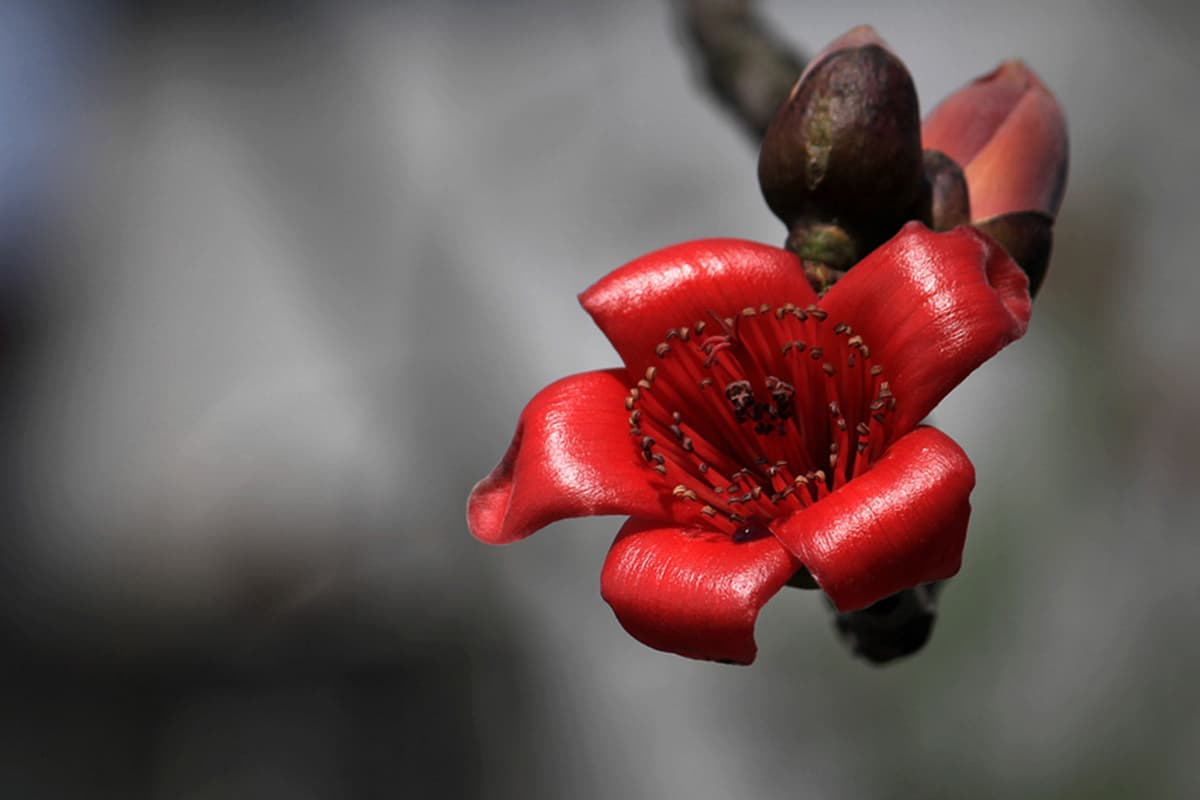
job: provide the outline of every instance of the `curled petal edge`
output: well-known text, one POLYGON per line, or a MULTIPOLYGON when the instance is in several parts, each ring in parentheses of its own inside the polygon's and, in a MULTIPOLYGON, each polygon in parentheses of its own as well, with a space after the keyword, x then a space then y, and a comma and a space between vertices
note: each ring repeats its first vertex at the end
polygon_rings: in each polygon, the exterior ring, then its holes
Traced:
POLYGON ((1032 309, 1027 276, 996 241, 966 225, 944 233, 934 233, 919 222, 909 222, 895 237, 866 257, 830 290, 820 304, 832 319, 849 323, 869 344, 897 400, 895 431, 909 431, 925 418, 943 397, 985 361, 1025 333, 1032 309))
POLYGON ((693 325, 700 320, 708 321, 710 311, 721 310, 730 313, 766 302, 778 305, 789 301, 803 307, 817 300, 797 256, 782 249, 758 243, 734 239, 707 239, 680 244, 647 254, 608 274, 579 296, 580 303, 612 343, 631 374, 640 374, 657 360, 654 349, 669 329, 693 325))
POLYGON ((902 589, 953 576, 959 570, 970 512, 969 495, 975 484, 974 468, 964 451, 948 436, 934 428, 923 426, 898 439, 867 473, 845 484, 820 502, 772 525, 772 533, 803 564, 841 612, 863 608, 902 589))
POLYGON ((672 519, 670 495, 654 483, 655 474, 640 462, 635 445, 625 432, 628 427, 623 400, 629 388, 625 372, 619 369, 582 373, 557 381, 539 392, 522 411, 511 445, 499 464, 470 493, 467 508, 467 525, 476 538, 494 545, 516 541, 555 521, 566 518, 605 514, 636 514, 663 519, 672 519))
POLYGON ((735 542, 725 534, 635 518, 624 524, 608 554, 601 576, 601 592, 624 629, 635 638, 652 648, 693 658, 741 664, 753 663, 757 652, 753 631, 760 609, 794 574, 800 565, 772 535, 750 541, 735 542))

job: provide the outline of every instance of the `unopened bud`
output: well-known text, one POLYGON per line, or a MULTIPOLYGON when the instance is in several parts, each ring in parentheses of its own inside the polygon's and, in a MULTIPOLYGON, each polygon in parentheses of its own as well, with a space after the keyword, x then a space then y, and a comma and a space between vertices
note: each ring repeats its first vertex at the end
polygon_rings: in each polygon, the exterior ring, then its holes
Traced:
POLYGON ((937 231, 946 231, 971 221, 968 189, 965 177, 960 167, 949 157, 937 150, 926 150, 924 154, 924 166, 925 176, 930 188, 930 215, 933 229, 937 231))
POLYGON ((928 217, 928 198, 923 176, 919 110, 915 87, 906 68, 869 27, 852 29, 817 56, 797 82, 764 137, 759 163, 759 182, 768 205, 788 226, 793 238, 811 225, 835 223, 844 230, 855 247, 850 264, 893 235, 908 219, 928 217))
POLYGON ((1066 182, 1068 150, 1065 118, 1056 100, 1030 69, 1019 61, 1010 61, 952 94, 929 115, 922 128, 923 147, 945 153, 963 169, 970 196, 971 218, 982 220, 1013 212, 1038 211, 1053 218, 1059 209, 1066 182))

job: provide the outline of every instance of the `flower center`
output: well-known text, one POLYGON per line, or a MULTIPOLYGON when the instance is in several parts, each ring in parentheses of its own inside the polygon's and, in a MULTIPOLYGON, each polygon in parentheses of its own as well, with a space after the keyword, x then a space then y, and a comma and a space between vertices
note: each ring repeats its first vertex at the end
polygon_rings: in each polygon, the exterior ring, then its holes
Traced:
POLYGON ((814 503, 867 470, 889 444, 896 401, 867 344, 847 324, 828 321, 826 312, 813 305, 803 309, 789 303, 775 308, 765 304, 725 319, 713 313, 711 320, 667 331, 656 351, 661 363, 648 369, 626 398, 630 430, 648 467, 656 471, 678 501, 695 505, 698 523, 725 531, 739 541, 766 534, 766 523, 814 503))

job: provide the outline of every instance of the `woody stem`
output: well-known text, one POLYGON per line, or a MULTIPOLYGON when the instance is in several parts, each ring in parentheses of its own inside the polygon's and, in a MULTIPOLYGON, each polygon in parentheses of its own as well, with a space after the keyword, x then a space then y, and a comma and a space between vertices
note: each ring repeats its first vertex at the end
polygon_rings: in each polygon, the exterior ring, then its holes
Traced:
POLYGON ((753 0, 675 0, 681 17, 682 30, 694 54, 697 72, 718 101, 730 111, 756 142, 760 141, 774 118, 777 110, 804 68, 804 56, 776 37, 755 12, 753 0))

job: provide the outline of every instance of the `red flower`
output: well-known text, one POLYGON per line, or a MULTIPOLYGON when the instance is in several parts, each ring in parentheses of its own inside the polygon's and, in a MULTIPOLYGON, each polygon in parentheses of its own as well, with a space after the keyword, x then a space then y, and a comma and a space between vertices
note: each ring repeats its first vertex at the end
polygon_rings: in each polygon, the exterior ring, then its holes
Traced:
POLYGON ((705 240, 678 245, 642 257, 606 276, 580 296, 581 303, 615 346, 625 367, 570 376, 544 389, 526 406, 504 460, 472 491, 466 516, 473 535, 488 543, 514 542, 559 519, 594 514, 631 514, 612 546, 601 576, 602 594, 628 632, 649 646, 691 657, 747 663, 755 658, 754 626, 760 607, 799 571, 806 569, 841 610, 857 609, 906 587, 952 576, 960 565, 975 471, 964 452, 947 435, 919 423, 950 389, 999 349, 1023 334, 1031 311, 1026 276, 994 241, 966 226, 941 235, 912 222, 817 300, 795 255, 773 247, 737 240, 705 240))

